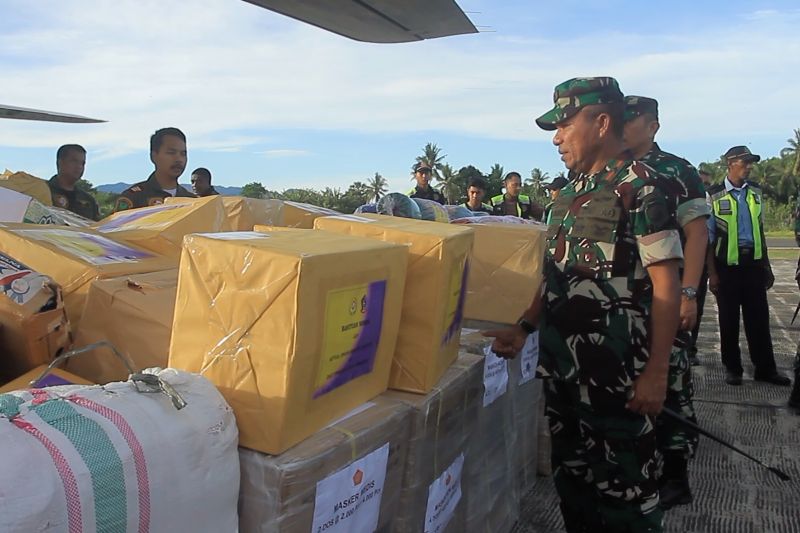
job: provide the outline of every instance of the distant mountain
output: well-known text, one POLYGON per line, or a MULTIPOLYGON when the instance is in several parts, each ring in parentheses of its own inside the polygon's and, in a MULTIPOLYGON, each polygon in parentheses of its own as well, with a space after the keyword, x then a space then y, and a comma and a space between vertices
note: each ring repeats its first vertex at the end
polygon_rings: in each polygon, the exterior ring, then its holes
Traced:
MULTIPOLYGON (((132 185, 132 183, 117 182, 119 183, 99 185, 95 188, 99 191, 119 194, 132 185)), ((240 187, 233 187, 219 186, 215 185, 215 189, 222 195, 240 195, 242 188, 240 187)), ((190 189, 190 185, 183 185, 188 189, 190 189)))

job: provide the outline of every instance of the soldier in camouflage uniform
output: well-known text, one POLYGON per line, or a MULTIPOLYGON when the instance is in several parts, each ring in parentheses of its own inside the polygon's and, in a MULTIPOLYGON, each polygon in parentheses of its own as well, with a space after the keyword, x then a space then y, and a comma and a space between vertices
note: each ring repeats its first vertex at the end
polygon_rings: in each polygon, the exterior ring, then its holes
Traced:
POLYGON ((624 101, 614 78, 574 78, 555 87, 554 108, 535 121, 545 130, 556 130, 553 141, 575 178, 562 189, 550 217, 542 288, 515 327, 483 333, 494 338, 493 350, 503 357, 513 357, 539 324, 540 354, 539 376, 546 379, 546 406, 552 438, 552 465, 567 532, 662 532, 664 512, 659 505, 655 419, 665 398, 670 350, 678 325, 680 299, 678 269, 682 253, 669 181, 644 164, 632 161, 622 144, 624 101))
MULTIPOLYGON (((664 176, 673 179, 678 202, 677 215, 684 254, 684 265, 681 271, 682 286, 680 330, 675 339, 671 354, 665 407, 696 423, 696 418, 692 400, 694 391, 687 348, 691 343, 691 333, 698 315, 696 296, 705 263, 708 234, 706 222, 711 210, 706 202, 705 191, 696 169, 687 161, 660 149, 654 138, 660 126, 658 119, 658 103, 655 99, 638 96, 626 96, 624 141, 634 158, 645 163, 664 176)), ((699 438, 697 432, 663 414, 657 418, 657 436, 658 446, 664 460, 660 484, 661 506, 667 509, 673 506, 691 503, 692 499, 687 473, 688 461, 694 454, 699 438)))
MULTIPOLYGON (((794 373, 794 382, 792 390, 790 394, 788 404, 791 408, 795 409, 797 414, 800 414, 800 343, 798 343, 796 354, 793 367, 794 373)), ((800 191, 798 191, 798 196, 794 214, 794 230, 797 245, 800 246, 800 191)), ((800 290, 800 259, 799 257, 796 272, 795 279, 800 290)))

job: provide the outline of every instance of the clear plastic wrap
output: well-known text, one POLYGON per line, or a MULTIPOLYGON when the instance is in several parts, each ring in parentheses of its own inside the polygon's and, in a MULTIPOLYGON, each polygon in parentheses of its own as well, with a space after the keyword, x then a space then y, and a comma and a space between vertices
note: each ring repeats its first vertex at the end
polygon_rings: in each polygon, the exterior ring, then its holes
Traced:
MULTIPOLYGON (((104 340, 109 341, 133 363, 135 371, 150 367, 167 367, 169 348, 176 297, 178 272, 176 268, 171 270, 93 281, 89 289, 86 305, 79 327, 75 332, 75 346, 84 346, 104 340)), ((127 379, 129 372, 123 363, 109 349, 99 348, 67 361, 66 369, 99 384, 127 379)))
POLYGON ((189 235, 185 239, 180 269, 169 358, 170 366, 201 373, 217 385, 236 413, 242 446, 277 455, 306 438, 336 418, 386 390, 400 322, 408 256, 407 247, 373 240, 304 229, 283 228, 272 232, 237 232, 189 235))
POLYGON ((184 236, 191 233, 201 233, 227 231, 231 230, 221 196, 213 196, 187 201, 173 202, 117 212, 95 224, 94 228, 101 233, 117 239, 171 258, 179 260, 184 236))
MULTIPOLYGON (((240 447, 241 477, 242 481, 239 502, 240 531, 250 533, 306 533, 311 531, 314 518, 318 483, 389 443, 388 459, 381 497, 377 531, 391 531, 391 521, 399 511, 403 471, 408 450, 411 408, 404 404, 379 397, 362 406, 366 408, 318 432, 280 455, 272 456, 240 447)), ((366 471, 367 478, 374 473, 366 471)))
POLYGON ((176 261, 138 247, 121 242, 88 228, 75 228, 26 224, 1 224, 0 229, 0 251, 8 254, 33 269, 50 277, 63 288, 64 303, 70 323, 74 330, 78 327, 91 281, 97 279, 124 276, 130 274, 167 270, 178 266, 176 261))
POLYGON ((480 214, 472 217, 468 217, 452 220, 452 223, 457 224, 509 224, 542 225, 544 224, 531 220, 527 220, 513 215, 494 215, 480 214))
POLYGON ((445 205, 444 208, 447 211, 450 222, 451 221, 463 218, 469 218, 479 216, 477 213, 472 211, 463 205, 445 205))
POLYGON ((413 200, 419 207, 422 220, 432 221, 444 223, 448 223, 450 220, 448 213, 444 206, 435 201, 418 198, 413 198, 413 200))
MULTIPOLYGON (((400 501, 400 507, 394 521, 393 531, 397 533, 416 533, 424 530, 430 485, 463 454, 468 464, 472 455, 471 443, 474 439, 482 392, 481 381, 483 364, 481 358, 470 354, 462 353, 429 394, 423 396, 393 391, 387 392, 384 397, 403 402, 412 407, 411 422, 411 433, 400 501)), ((458 503, 445 531, 455 533, 466 531, 466 498, 467 484, 462 473, 461 486, 461 499, 458 503)))

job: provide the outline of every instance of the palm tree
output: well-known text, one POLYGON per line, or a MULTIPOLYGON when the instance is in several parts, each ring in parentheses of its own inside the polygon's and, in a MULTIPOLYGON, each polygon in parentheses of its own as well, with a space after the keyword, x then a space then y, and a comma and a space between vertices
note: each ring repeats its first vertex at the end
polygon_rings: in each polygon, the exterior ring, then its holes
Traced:
POLYGON ((790 158, 791 164, 790 171, 793 176, 800 176, 800 129, 794 129, 794 138, 787 139, 788 147, 781 150, 780 154, 782 158, 790 158))
POLYGON ((438 178, 438 182, 441 186, 442 192, 446 199, 448 204, 452 205, 456 203, 462 194, 461 188, 458 182, 458 175, 449 164, 443 164, 441 167, 441 173, 438 178))
POLYGON ((431 167, 432 173, 432 178, 436 179, 437 181, 441 179, 439 172, 443 164, 446 154, 442 154, 442 150, 434 143, 427 143, 423 149, 423 155, 417 156, 416 161, 418 163, 425 163, 431 167))
POLYGON ((370 193, 376 202, 387 192, 388 188, 386 179, 376 172, 375 175, 367 184, 370 189, 370 193))
POLYGON ((549 174, 538 168, 533 168, 531 171, 530 178, 525 180, 524 184, 526 191, 530 196, 538 198, 541 194, 542 188, 542 184, 549 178, 549 174))

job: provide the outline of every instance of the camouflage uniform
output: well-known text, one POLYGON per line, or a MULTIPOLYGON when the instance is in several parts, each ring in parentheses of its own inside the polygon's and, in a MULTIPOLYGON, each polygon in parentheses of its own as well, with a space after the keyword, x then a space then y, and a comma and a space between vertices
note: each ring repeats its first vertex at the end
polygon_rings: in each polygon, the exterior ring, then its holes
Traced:
MULTIPOLYGON (((563 188, 551 211, 545 262, 540 327, 540 377, 547 378, 546 403, 552 441, 554 476, 567 531, 661 532, 663 525, 663 511, 659 506, 657 475, 658 458, 654 419, 625 409, 626 396, 649 359, 648 333, 653 287, 645 268, 654 263, 683 257, 675 217, 675 203, 664 179, 643 163, 620 160, 608 162, 604 170, 590 176, 580 175, 563 188)), ((536 120, 543 129, 554 129, 556 123, 571 116, 571 110, 592 104, 621 102, 622 96, 612 78, 574 79, 555 88, 555 109, 536 120)))
MULTIPOLYGON (((653 148, 640 160, 664 176, 675 180, 677 199, 677 221, 681 228, 698 217, 708 218, 711 210, 706 202, 704 187, 695 168, 688 162, 672 154, 662 151, 655 142, 653 148)), ((680 331, 676 337, 670 357, 667 393, 664 406, 692 421, 697 422, 692 401, 694 391, 687 349, 691 342, 690 331, 680 331)), ((659 451, 681 451, 686 459, 693 457, 699 438, 698 433, 666 416, 658 416, 657 421, 657 436, 659 451)), ((687 239, 681 229, 681 242, 684 247, 687 239)))
MULTIPOLYGON (((152 173, 147 180, 136 184, 123 191, 116 202, 114 212, 134 208, 146 207, 163 203, 164 199, 172 196, 167 192, 162 189, 154 173, 152 173)), ((176 187, 176 197, 186 197, 197 198, 194 194, 178 184, 176 187)))

